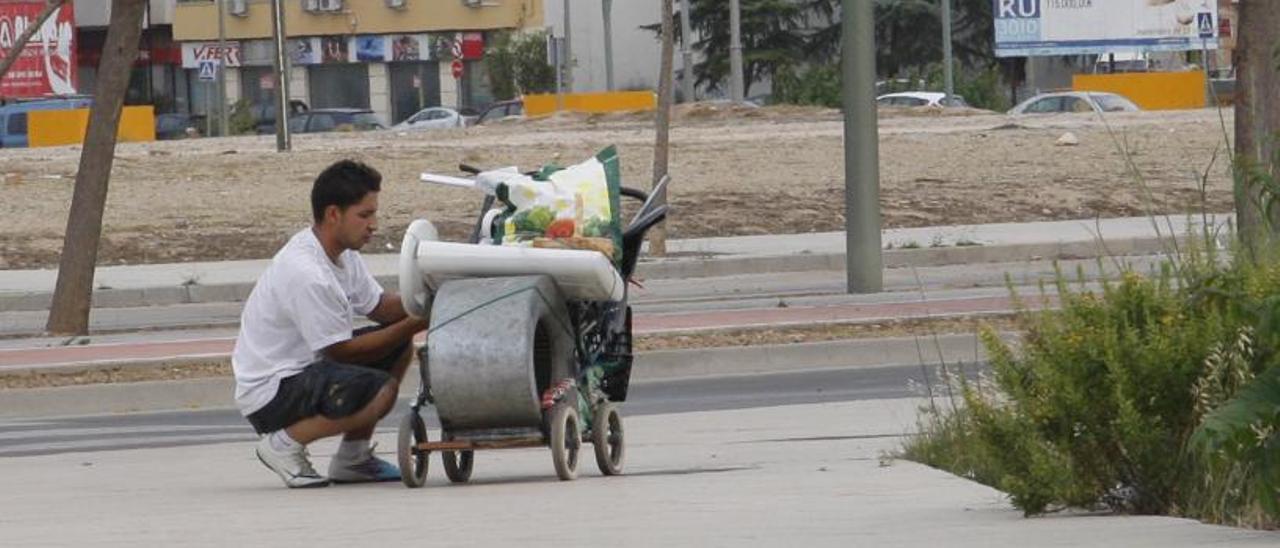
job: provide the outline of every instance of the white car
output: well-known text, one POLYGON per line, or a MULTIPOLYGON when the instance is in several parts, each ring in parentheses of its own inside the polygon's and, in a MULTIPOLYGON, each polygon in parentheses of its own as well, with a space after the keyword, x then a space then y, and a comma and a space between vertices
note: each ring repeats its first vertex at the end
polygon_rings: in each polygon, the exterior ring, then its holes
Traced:
POLYGON ((1128 99, 1118 94, 1102 92, 1056 92, 1036 95, 1014 107, 1008 112, 1013 115, 1082 112, 1108 113, 1113 112, 1132 112, 1141 110, 1137 105, 1128 99))
POLYGON ((429 107, 418 112, 396 125, 391 129, 404 130, 437 129, 462 127, 466 125, 463 116, 453 109, 446 107, 429 107))
POLYGON ((889 106, 912 107, 922 106, 953 107, 969 107, 963 97, 953 94, 948 98, 946 94, 941 92, 901 92, 887 94, 878 96, 876 100, 878 106, 889 106))

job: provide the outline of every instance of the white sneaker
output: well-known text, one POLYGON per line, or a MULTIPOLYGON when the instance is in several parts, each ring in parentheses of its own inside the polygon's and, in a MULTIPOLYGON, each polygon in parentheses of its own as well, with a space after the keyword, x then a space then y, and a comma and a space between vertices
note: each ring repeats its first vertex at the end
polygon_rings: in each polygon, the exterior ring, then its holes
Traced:
POLYGON ((335 456, 331 461, 329 469, 329 478, 336 483, 355 483, 396 481, 401 479, 400 472, 396 466, 373 455, 377 444, 372 444, 369 448, 354 459, 349 461, 335 456))
POLYGON ((269 436, 263 436, 258 443, 255 450, 257 456, 262 463, 278 475, 289 488, 301 488, 322 487, 330 485, 330 480, 319 475, 308 460, 308 456, 304 446, 295 451, 277 451, 270 444, 269 436))

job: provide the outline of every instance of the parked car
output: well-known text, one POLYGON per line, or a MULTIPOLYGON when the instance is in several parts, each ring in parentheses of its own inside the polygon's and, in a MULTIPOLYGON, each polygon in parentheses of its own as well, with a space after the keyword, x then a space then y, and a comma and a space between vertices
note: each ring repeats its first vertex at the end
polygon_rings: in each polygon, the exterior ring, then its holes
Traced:
POLYGON ((489 104, 480 114, 475 123, 480 124, 510 117, 524 115, 523 105, 523 101, 519 99, 500 101, 489 104))
POLYGON ((1009 114, 1019 115, 1024 114, 1064 113, 1075 112, 1095 112, 1099 113, 1116 112, 1131 112, 1141 110, 1137 105, 1128 99, 1118 94, 1102 92, 1073 92, 1048 93, 1037 95, 1026 100, 1010 110, 1009 114))
POLYGON ((203 116, 187 113, 163 113, 155 116, 155 132, 157 140, 163 140, 182 139, 200 135, 199 127, 203 126, 203 116))
POLYGON ((466 126, 464 118, 457 110, 446 107, 429 107, 418 112, 393 126, 393 129, 408 130, 453 128, 466 126))
POLYGON ((879 96, 876 101, 878 106, 900 106, 915 107, 919 106, 956 107, 969 107, 963 97, 953 94, 949 98, 944 92, 901 92, 887 94, 879 96))
POLYGON ((29 146, 28 132, 28 112, 42 110, 63 110, 83 108, 89 108, 92 102, 91 98, 81 96, 17 101, 0 107, 0 146, 7 148, 25 147, 29 146))
MULTIPOLYGON (((275 128, 276 118, 276 103, 272 102, 262 102, 260 103, 255 103, 249 106, 249 112, 254 125, 254 131, 258 134, 274 134, 276 130, 275 128)), ((289 101, 289 118, 309 110, 307 104, 300 100, 294 99, 289 101)))
POLYGON ((479 117, 480 113, 477 109, 470 107, 462 107, 457 110, 462 117, 464 126, 471 126, 475 124, 479 117))
POLYGON ((360 131, 382 129, 387 129, 371 110, 358 108, 327 108, 325 109, 315 109, 292 116, 289 120, 289 131, 295 133, 305 133, 339 131, 360 131))

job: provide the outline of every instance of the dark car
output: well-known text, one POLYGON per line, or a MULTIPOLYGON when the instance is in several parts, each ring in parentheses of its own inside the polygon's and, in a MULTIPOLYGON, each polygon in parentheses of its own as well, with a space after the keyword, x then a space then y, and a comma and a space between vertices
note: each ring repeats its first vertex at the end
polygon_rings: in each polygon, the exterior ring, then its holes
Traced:
POLYGON ((293 133, 305 133, 339 131, 360 131, 382 129, 387 129, 371 110, 355 108, 328 108, 326 109, 316 109, 294 115, 289 120, 289 130, 293 133))
POLYGON ((163 113, 155 116, 155 135, 157 140, 183 139, 200 135, 200 128, 203 124, 203 116, 186 113, 163 113))
POLYGON ((500 101, 489 104, 481 113, 475 122, 477 124, 481 124, 492 121, 514 116, 523 116, 524 112, 522 100, 517 99, 513 100, 500 101))
MULTIPOLYGON (((268 103, 255 103, 249 106, 249 113, 253 123, 255 132, 259 134, 274 134, 276 130, 275 128, 276 116, 276 105, 273 101, 268 103)), ((294 99, 289 101, 289 112, 288 117, 292 118, 294 116, 309 110, 306 102, 294 99)))

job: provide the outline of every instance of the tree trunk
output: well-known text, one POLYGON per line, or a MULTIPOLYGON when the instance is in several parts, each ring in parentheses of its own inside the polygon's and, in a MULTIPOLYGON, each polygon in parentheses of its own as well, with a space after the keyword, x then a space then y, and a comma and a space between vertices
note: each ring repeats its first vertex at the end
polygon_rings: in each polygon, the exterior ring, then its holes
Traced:
POLYGON ((1237 80, 1235 103, 1235 162, 1234 166, 1235 206, 1240 237, 1248 250, 1256 255, 1280 240, 1280 195, 1276 191, 1280 177, 1280 101, 1280 2, 1273 0, 1241 0, 1238 8, 1239 34, 1235 57, 1237 80))
MULTIPOLYGON (((656 186, 668 172, 669 156, 669 140, 671 111, 673 99, 673 61, 674 43, 673 0, 659 0, 661 4, 661 33, 662 37, 658 102, 656 117, 656 139, 652 186, 656 186)), ((649 253, 654 256, 664 256, 666 252, 666 234, 664 222, 649 231, 649 253)))
POLYGON ((49 0, 33 24, 27 27, 23 32, 16 40, 12 48, 6 53, 4 58, 0 63, 0 78, 2 78, 16 61, 19 57, 32 36, 40 29, 53 13, 64 4, 66 0, 49 0))
POLYGON ((133 63, 138 54, 143 15, 147 0, 113 0, 108 31, 98 71, 98 77, 79 165, 61 256, 59 270, 46 330, 52 334, 71 335, 87 335, 94 274, 102 227, 102 222, 120 117, 133 63))

